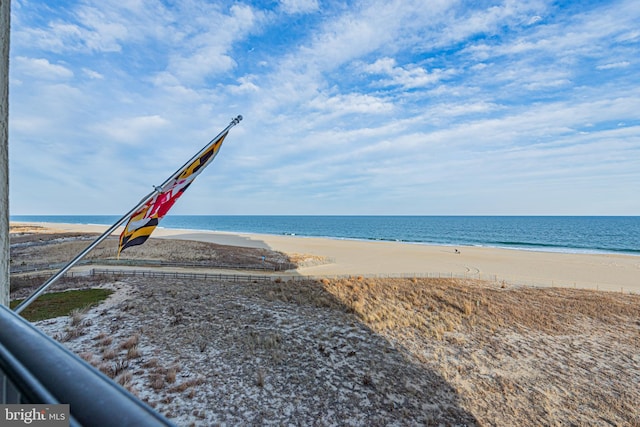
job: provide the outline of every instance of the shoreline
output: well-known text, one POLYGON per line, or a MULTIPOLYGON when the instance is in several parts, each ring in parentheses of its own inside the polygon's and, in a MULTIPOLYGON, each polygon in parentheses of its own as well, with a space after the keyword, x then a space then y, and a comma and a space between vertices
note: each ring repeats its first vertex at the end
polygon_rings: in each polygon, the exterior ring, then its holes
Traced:
MULTIPOLYGON (((375 240, 360 240, 249 233, 240 233, 199 230, 171 229, 158 227, 150 238, 193 240, 227 245, 269 249, 290 254, 303 254, 323 257, 329 262, 297 268, 294 275, 326 277, 345 275, 382 276, 410 276, 441 275, 445 277, 466 277, 505 282, 516 285, 571 287, 587 289, 640 293, 640 257, 626 254, 601 254, 534 251, 481 246, 446 246, 375 240)), ((15 225, 38 226, 60 231, 101 233, 110 227, 101 225, 73 224, 11 221, 15 225)), ((118 235, 123 228, 119 227, 112 235, 118 235)))
MULTIPOLYGON (((594 255, 621 255, 640 258, 640 251, 630 250, 614 250, 583 248, 576 248, 548 245, 529 245, 532 247, 490 245, 486 244, 422 242, 410 240, 377 239, 361 237, 312 236, 292 233, 271 234, 248 231, 212 230, 205 229, 170 227, 157 226, 152 237, 159 237, 155 235, 161 230, 166 230, 170 233, 176 231, 192 234, 205 233, 211 233, 223 235, 246 235, 282 237, 288 236, 303 239, 322 239, 342 241, 369 242, 396 243, 423 246, 434 246, 450 248, 482 248, 515 251, 532 252, 538 252, 559 254, 594 255)), ((10 220, 11 224, 30 224, 53 228, 58 225, 62 227, 72 229, 76 227, 99 230, 95 233, 101 233, 112 225, 93 223, 80 223, 10 220)), ((120 233, 123 226, 119 226, 113 234, 120 233)))
MULTIPOLYGON (((640 248, 637 244, 625 240, 617 241, 602 241, 595 235, 591 240, 584 236, 591 235, 587 231, 581 235, 583 240, 576 240, 569 235, 556 240, 542 241, 525 233, 521 235, 514 229, 514 235, 500 234, 499 230, 491 228, 485 230, 483 224, 477 224, 478 228, 470 228, 461 235, 451 229, 452 235, 448 233, 435 236, 430 235, 430 240, 423 240, 423 235, 378 232, 376 228, 356 231, 342 230, 341 233, 321 227, 315 230, 310 230, 304 227, 300 229, 292 224, 262 227, 242 226, 243 222, 224 225, 224 220, 216 230, 210 221, 191 221, 178 220, 163 222, 159 227, 171 230, 187 230, 193 232, 206 232, 240 234, 254 234, 274 236, 289 236, 305 238, 315 238, 372 242, 393 242, 420 245, 454 247, 458 246, 536 252, 608 255, 626 255, 640 257, 640 248), (304 234, 306 230, 312 234, 304 234)), ((74 224, 91 227, 102 226, 106 228, 112 225, 119 217, 106 215, 64 216, 57 215, 47 216, 14 215, 10 222, 61 224, 74 224)), ((609 216, 566 216, 566 218, 618 218, 609 216)), ((534 218, 531 216, 485 216, 488 218, 534 218)), ((288 217, 287 215, 256 215, 255 218, 288 217)), ((216 217, 208 215, 177 215, 190 218, 207 217, 216 217)), ((346 218, 374 218, 378 216, 360 216, 346 216, 346 218)), ((442 218, 467 218, 463 216, 442 216, 442 218)), ((545 218, 565 218, 564 216, 541 216, 545 218)), ((631 232, 639 232, 635 227, 634 222, 631 232)), ((640 218, 631 216, 618 216, 622 218, 640 218)), ((483 218, 484 216, 469 216, 469 218, 483 218)), ((251 215, 241 215, 237 217, 255 217, 251 215)), ((317 218, 334 217, 343 217, 330 215, 317 218)), ((415 218, 427 218, 430 216, 418 216, 415 218)), ((384 228, 387 224, 379 224, 384 228)))

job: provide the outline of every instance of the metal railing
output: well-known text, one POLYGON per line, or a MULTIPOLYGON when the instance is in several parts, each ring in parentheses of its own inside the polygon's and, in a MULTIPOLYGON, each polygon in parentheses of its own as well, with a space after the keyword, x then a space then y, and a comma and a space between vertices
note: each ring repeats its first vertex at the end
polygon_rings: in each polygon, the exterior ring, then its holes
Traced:
POLYGON ((172 426, 169 421, 97 370, 4 306, 0 306, 0 396, 2 404, 70 404, 71 426, 172 426))

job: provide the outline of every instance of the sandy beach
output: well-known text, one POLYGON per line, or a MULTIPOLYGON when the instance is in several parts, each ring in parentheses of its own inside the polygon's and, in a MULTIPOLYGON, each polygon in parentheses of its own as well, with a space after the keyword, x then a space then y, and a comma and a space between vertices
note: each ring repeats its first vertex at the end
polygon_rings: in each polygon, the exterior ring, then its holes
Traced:
MULTIPOLYGON (((640 257, 614 254, 578 254, 529 251, 467 246, 456 247, 388 242, 379 242, 241 233, 229 233, 157 228, 151 238, 166 238, 210 242, 228 245, 271 249, 289 254, 304 254, 323 258, 324 262, 301 267, 291 274, 310 276, 339 276, 343 275, 382 276, 438 276, 469 277, 521 285, 566 287, 640 293, 640 257)), ((69 224, 39 223, 34 225, 70 232, 103 232, 107 226, 69 224)))

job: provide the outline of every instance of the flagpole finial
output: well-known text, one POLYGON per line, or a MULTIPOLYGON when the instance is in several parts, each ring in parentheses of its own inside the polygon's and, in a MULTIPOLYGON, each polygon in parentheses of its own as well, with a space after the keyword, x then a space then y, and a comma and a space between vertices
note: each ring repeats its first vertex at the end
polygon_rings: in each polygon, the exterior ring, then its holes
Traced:
POLYGON ((235 125, 239 124, 239 122, 243 119, 242 115, 238 115, 236 118, 232 119, 232 121, 231 123, 235 125))

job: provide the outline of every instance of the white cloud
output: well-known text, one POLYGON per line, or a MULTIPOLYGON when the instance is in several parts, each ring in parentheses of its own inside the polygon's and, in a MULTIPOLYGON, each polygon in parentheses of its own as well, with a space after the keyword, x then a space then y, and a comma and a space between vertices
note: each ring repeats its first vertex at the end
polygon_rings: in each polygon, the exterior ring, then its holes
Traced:
MULTIPOLYGON (((152 39, 156 43, 164 44, 179 40, 184 36, 184 29, 189 27, 196 18, 189 14, 189 3, 179 3, 184 10, 168 8, 163 2, 155 0, 146 0, 126 2, 111 0, 85 0, 79 4, 63 3, 53 6, 42 6, 42 9, 51 10, 51 16, 43 15, 46 20, 44 25, 36 27, 20 26, 12 29, 12 44, 32 48, 34 47, 59 53, 80 52, 88 55, 93 52, 112 53, 122 52, 123 46, 140 45, 152 39)), ((23 12, 36 6, 32 4, 22 7, 23 12)), ((202 13, 193 12, 198 18, 202 19, 202 13)))
POLYGON ((503 28, 508 27, 516 28, 522 25, 531 25, 533 19, 544 11, 545 5, 543 1, 531 1, 525 2, 508 0, 500 4, 486 8, 468 9, 461 7, 451 9, 449 17, 445 22, 441 22, 441 26, 431 33, 429 40, 438 45, 447 45, 479 34, 486 35, 500 34, 503 28))
POLYGON ((149 140, 151 135, 155 135, 169 124, 169 121, 157 115, 143 116, 127 118, 122 118, 105 123, 99 123, 94 126, 98 133, 106 135, 113 140, 130 144, 137 144, 144 139, 149 140))
POLYGON ((193 35, 188 35, 179 49, 174 50, 171 54, 168 70, 178 81, 187 84, 201 84, 205 78, 214 76, 232 69, 236 66, 236 62, 229 53, 233 48, 234 43, 244 38, 250 33, 261 18, 250 6, 235 5, 230 8, 230 15, 209 11, 213 15, 205 22, 201 22, 193 35))
POLYGON ((376 83, 383 86, 397 85, 408 89, 413 88, 426 87, 434 84, 442 80, 455 73, 455 70, 445 70, 435 69, 428 71, 421 67, 413 65, 406 67, 397 66, 395 58, 382 58, 371 64, 363 67, 364 71, 374 74, 385 74, 390 78, 380 80, 376 83))
POLYGON ((84 74, 85 75, 91 79, 104 79, 104 75, 100 73, 90 69, 86 68, 82 68, 82 71, 84 74))
POLYGON ((290 14, 297 14, 314 12, 319 9, 318 0, 280 0, 280 6, 285 13, 290 14))
POLYGON ((330 116, 335 115, 339 116, 347 114, 359 113, 364 114, 376 114, 387 113, 393 110, 393 105, 381 99, 370 95, 354 94, 343 94, 335 96, 327 97, 322 96, 312 99, 308 106, 315 110, 326 111, 330 116))
POLYGON ((537 16, 532 16, 527 23, 527 25, 534 25, 538 23, 544 19, 540 16, 536 15, 537 16))
POLYGON ((504 110, 504 107, 502 107, 497 104, 483 101, 478 101, 480 102, 455 104, 442 104, 437 106, 437 108, 443 116, 461 116, 473 114, 483 114, 498 110, 504 110))
POLYGON ((613 69, 620 68, 625 68, 629 66, 631 64, 627 61, 618 61, 620 62, 609 63, 597 66, 596 65, 596 69, 601 70, 613 69))
POLYGON ((260 90, 259 86, 254 83, 255 76, 243 76, 237 80, 239 85, 235 86, 230 86, 229 90, 233 93, 253 92, 257 92, 260 90))
POLYGON ((42 80, 66 80, 71 79, 74 75, 73 71, 63 65, 53 64, 46 59, 42 58, 30 58, 19 56, 12 61, 12 65, 20 75, 32 77, 42 80))
POLYGON ((113 15, 108 13, 108 9, 104 10, 97 7, 91 7, 87 6, 78 11, 79 20, 84 24, 85 28, 74 31, 74 35, 80 35, 82 40, 87 48, 97 51, 106 52, 120 51, 122 42, 126 41, 129 37, 128 25, 124 22, 112 19, 113 15))

